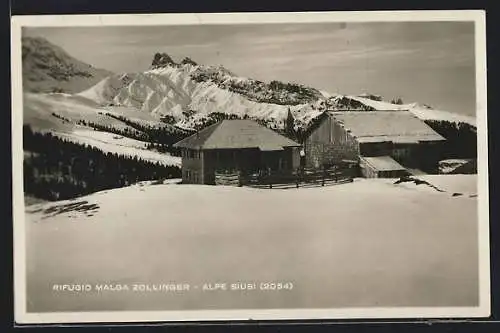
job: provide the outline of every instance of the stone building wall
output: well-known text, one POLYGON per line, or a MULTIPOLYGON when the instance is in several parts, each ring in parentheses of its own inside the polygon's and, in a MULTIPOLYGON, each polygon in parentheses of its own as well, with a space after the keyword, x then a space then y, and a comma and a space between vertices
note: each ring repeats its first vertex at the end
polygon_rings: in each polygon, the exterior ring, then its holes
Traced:
POLYGON ((323 121, 307 138, 305 141, 306 167, 318 168, 324 165, 329 165, 338 163, 344 160, 352 160, 357 161, 359 154, 359 146, 357 142, 345 128, 339 123, 330 117, 326 117, 323 121))

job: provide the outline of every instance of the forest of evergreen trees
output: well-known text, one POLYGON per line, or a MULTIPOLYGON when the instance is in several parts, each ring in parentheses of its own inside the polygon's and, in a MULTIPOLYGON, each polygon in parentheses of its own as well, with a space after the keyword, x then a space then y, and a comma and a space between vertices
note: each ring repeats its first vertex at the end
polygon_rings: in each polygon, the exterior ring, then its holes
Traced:
MULTIPOLYGON (((224 120, 229 120, 242 119, 242 118, 237 115, 219 112, 213 112, 209 114, 208 113, 207 118, 204 119, 199 123, 195 125, 195 130, 201 130, 206 127, 221 121, 224 120)), ((243 119, 248 119, 248 115, 245 114, 245 116, 243 119)))
POLYGON ((146 125, 138 122, 133 121, 123 116, 106 113, 107 116, 114 118, 139 131, 143 133, 146 139, 140 141, 146 141, 166 145, 171 145, 192 134, 192 133, 185 130, 178 129, 172 126, 164 127, 150 125, 146 125))
POLYGON ((165 166, 161 164, 142 160, 136 157, 121 156, 115 153, 105 153, 96 148, 67 141, 48 133, 38 133, 33 131, 29 125, 24 125, 23 130, 23 142, 25 154, 24 163, 24 189, 25 193, 41 199, 52 200, 62 200, 72 198, 102 190, 121 187, 145 180, 157 180, 181 177, 181 169, 176 166, 165 166))
POLYGON ((456 123, 443 120, 425 120, 424 122, 435 131, 446 139, 443 155, 443 159, 454 158, 470 158, 474 159, 477 158, 477 132, 476 127, 464 122, 456 123))
POLYGON ((112 133, 122 136, 141 141, 148 141, 148 135, 142 132, 135 129, 131 129, 127 127, 123 128, 123 129, 112 126, 104 125, 85 120, 78 120, 76 124, 90 127, 96 130, 112 133))
POLYGON ((177 157, 180 153, 177 149, 173 147, 173 144, 188 136, 193 133, 188 131, 179 129, 173 129, 169 127, 158 127, 150 125, 144 125, 130 120, 124 117, 106 113, 106 115, 121 121, 130 127, 119 128, 112 126, 104 125, 85 120, 79 120, 76 124, 87 126, 98 130, 112 133, 140 141, 148 142, 145 148, 162 152, 168 152, 177 157))

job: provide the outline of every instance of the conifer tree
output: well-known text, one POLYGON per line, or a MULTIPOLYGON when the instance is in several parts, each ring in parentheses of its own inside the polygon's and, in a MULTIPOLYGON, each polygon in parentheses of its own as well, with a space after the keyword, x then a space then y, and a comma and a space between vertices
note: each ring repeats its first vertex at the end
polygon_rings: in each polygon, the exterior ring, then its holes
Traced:
POLYGON ((294 126, 295 126, 295 119, 292 114, 290 108, 288 108, 287 119, 286 117, 285 126, 285 135, 291 139, 295 140, 296 138, 296 134, 294 126))

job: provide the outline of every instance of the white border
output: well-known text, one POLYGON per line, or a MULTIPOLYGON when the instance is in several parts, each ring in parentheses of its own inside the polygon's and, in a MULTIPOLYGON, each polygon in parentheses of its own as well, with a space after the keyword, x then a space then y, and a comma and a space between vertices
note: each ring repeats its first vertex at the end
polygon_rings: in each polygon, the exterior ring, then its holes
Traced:
POLYGON ((461 11, 401 11, 369 12, 310 12, 280 13, 238 13, 182 14, 72 15, 13 16, 11 21, 12 127, 14 250, 15 321, 19 324, 41 324, 107 322, 140 322, 245 320, 340 319, 415 318, 459 318, 488 317, 490 313, 490 279, 489 236, 487 120, 486 75, 486 45, 485 12, 477 10, 465 10, 461 11), (141 311, 95 312, 39 313, 26 313, 25 235, 23 184, 22 118, 23 114, 21 51, 21 27, 108 26, 196 25, 201 24, 240 24, 289 23, 352 22, 396 22, 400 21, 475 21, 476 84, 478 147, 479 259, 480 305, 475 307, 358 308, 328 309, 211 310, 191 311, 141 311))

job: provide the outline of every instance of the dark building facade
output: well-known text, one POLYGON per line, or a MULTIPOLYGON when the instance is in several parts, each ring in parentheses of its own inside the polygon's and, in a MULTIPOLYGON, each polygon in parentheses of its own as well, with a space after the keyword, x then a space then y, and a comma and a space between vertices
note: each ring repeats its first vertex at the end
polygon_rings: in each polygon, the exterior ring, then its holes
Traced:
POLYGON ((215 184, 215 174, 224 172, 255 173, 261 170, 270 170, 274 171, 293 170, 299 167, 300 159, 299 154, 300 148, 299 144, 251 120, 224 120, 205 128, 199 132, 178 142, 174 146, 182 149, 182 175, 183 183, 206 184, 215 184))
POLYGON ((347 161, 359 163, 361 174, 367 177, 389 177, 402 174, 404 169, 418 169, 425 172, 437 172, 438 164, 444 138, 438 134, 422 121, 408 111, 328 111, 323 113, 309 130, 304 143, 306 158, 306 166, 315 168, 337 164, 347 161), (370 159, 361 159, 365 157, 370 159))

